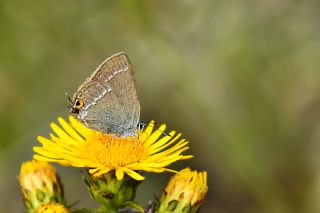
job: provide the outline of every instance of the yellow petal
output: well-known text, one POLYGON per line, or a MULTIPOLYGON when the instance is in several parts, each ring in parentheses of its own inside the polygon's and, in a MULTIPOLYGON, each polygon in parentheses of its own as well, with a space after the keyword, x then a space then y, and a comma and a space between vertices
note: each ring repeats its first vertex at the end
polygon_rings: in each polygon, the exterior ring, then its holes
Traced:
POLYGON ((116 169, 116 173, 115 174, 118 180, 122 180, 124 175, 123 167, 122 169, 121 167, 116 169))
POLYGON ((136 172, 130 169, 124 168, 125 173, 132 177, 133 179, 141 181, 140 180, 146 179, 145 178, 136 172))
POLYGON ((69 135, 75 139, 77 141, 84 141, 84 139, 69 125, 63 118, 59 117, 58 120, 61 125, 69 135))

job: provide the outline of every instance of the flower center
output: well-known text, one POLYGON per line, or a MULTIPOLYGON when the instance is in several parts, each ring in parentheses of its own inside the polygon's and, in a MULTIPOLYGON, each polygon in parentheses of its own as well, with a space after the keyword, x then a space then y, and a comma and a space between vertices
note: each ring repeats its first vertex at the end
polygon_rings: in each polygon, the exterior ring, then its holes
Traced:
POLYGON ((145 149, 144 148, 143 143, 140 142, 138 136, 134 137, 131 136, 127 137, 117 137, 112 135, 100 133, 94 133, 87 139, 86 144, 86 150, 88 154, 95 158, 97 162, 114 169, 125 166, 140 162, 142 160, 145 149))

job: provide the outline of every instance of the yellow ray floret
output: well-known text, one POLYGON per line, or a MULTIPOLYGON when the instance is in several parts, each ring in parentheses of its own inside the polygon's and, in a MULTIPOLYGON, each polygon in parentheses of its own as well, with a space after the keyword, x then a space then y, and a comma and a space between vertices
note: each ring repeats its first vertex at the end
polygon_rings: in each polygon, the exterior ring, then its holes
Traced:
POLYGON ((82 167, 88 168, 90 173, 96 176, 99 176, 110 171, 115 171, 116 178, 121 180, 125 173, 135 179, 140 180, 145 178, 135 171, 159 172, 173 171, 165 167, 178 160, 188 159, 192 157, 191 155, 182 155, 182 153, 190 147, 187 147, 188 142, 183 139, 179 139, 181 134, 176 135, 174 131, 165 136, 162 135, 166 127, 164 124, 155 130, 154 123, 152 120, 143 131, 139 131, 136 136, 118 137, 113 135, 95 131, 88 128, 71 116, 69 116, 69 123, 59 116, 58 120, 60 126, 54 123, 50 124, 54 134, 50 134, 50 140, 39 135, 38 140, 42 145, 41 147, 34 147, 33 149, 36 153, 33 158, 39 160, 58 163, 65 166, 82 167))

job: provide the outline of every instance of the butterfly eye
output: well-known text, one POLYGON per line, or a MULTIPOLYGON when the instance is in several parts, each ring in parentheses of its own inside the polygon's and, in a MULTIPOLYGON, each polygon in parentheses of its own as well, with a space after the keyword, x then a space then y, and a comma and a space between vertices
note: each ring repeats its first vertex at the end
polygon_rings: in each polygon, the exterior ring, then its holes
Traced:
POLYGON ((76 101, 74 107, 75 108, 79 109, 83 107, 84 103, 83 100, 79 99, 77 100, 76 101))

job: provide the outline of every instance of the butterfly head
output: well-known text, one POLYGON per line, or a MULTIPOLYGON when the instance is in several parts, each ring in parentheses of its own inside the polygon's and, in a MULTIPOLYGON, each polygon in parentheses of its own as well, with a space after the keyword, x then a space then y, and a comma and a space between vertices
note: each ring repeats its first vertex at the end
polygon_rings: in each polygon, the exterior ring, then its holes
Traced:
POLYGON ((84 107, 84 102, 82 98, 76 98, 72 103, 71 108, 71 112, 77 114, 79 114, 80 110, 84 107))
POLYGON ((69 95, 67 93, 66 95, 69 101, 70 105, 68 107, 70 108, 70 112, 72 113, 79 114, 81 109, 84 107, 84 101, 82 97, 78 96, 74 97, 76 98, 71 99, 69 95))

